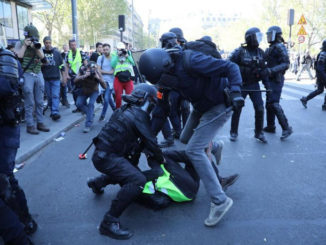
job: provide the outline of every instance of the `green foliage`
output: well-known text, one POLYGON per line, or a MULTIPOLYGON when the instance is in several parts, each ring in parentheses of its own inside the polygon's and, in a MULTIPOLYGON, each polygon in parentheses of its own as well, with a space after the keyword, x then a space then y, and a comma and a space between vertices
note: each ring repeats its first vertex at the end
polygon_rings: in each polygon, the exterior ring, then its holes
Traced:
MULTIPOLYGON (((289 39, 290 28, 287 23, 288 11, 292 7, 295 11, 294 25, 292 27, 292 40, 295 44, 293 50, 302 52, 306 49, 310 50, 314 53, 318 52, 320 47, 321 42, 326 36, 326 24, 325 20, 326 12, 326 1, 322 0, 263 0, 261 6, 257 11, 260 15, 250 17, 250 19, 246 18, 241 18, 240 20, 223 25, 219 25, 206 31, 206 34, 211 35, 220 48, 229 51, 231 51, 240 46, 241 43, 244 42, 244 34, 247 29, 255 26, 260 28, 261 32, 265 34, 268 28, 273 25, 277 25, 282 28, 285 41, 289 39), (297 33, 298 33, 300 27, 297 23, 303 13, 308 23, 304 27, 308 34, 305 42, 299 46, 297 33)), ((262 46, 264 48, 268 47, 266 41, 262 46)))

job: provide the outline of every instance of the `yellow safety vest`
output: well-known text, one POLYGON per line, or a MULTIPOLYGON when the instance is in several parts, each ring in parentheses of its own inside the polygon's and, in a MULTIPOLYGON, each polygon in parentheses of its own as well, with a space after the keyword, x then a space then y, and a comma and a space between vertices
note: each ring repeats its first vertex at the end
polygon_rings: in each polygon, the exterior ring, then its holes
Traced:
POLYGON ((71 70, 76 74, 78 74, 79 68, 81 67, 82 63, 82 58, 80 53, 80 49, 77 48, 75 58, 74 60, 73 57, 72 51, 71 49, 68 53, 68 62, 70 65, 71 70))

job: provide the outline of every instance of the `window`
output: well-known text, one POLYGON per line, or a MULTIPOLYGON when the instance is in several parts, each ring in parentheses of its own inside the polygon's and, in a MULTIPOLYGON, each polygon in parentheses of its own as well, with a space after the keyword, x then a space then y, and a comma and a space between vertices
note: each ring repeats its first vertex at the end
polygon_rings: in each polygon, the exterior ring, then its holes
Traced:
POLYGON ((28 9, 25 7, 18 5, 17 6, 17 12, 18 22, 18 26, 20 30, 23 30, 25 26, 27 26, 29 24, 28 15, 28 9))
POLYGON ((11 6, 10 2, 5 1, 1 0, 0 1, 0 22, 6 26, 7 27, 11 27, 13 26, 12 21, 12 15, 11 6))

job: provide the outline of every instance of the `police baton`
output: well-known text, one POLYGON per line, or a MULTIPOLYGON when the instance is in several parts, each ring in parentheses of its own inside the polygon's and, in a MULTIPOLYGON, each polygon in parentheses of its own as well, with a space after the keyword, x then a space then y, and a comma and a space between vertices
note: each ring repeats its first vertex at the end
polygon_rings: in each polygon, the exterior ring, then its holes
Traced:
POLYGON ((87 159, 87 154, 88 150, 92 147, 93 143, 94 145, 93 140, 92 142, 86 149, 82 154, 79 154, 79 158, 80 160, 84 160, 87 159))
POLYGON ((194 129, 195 131, 198 130, 203 127, 206 126, 220 118, 221 116, 226 115, 230 112, 231 112, 233 107, 231 106, 227 108, 226 108, 224 112, 221 113, 206 123, 205 123, 194 129))
POLYGON ((273 91, 268 89, 264 90, 255 90, 245 89, 241 89, 241 92, 271 92, 273 91))

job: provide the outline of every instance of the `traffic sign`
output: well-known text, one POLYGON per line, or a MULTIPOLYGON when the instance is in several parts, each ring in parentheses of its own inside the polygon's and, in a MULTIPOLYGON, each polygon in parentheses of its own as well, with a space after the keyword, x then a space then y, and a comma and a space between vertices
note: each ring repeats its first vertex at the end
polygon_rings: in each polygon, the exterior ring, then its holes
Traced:
POLYGON ((300 43, 304 43, 305 39, 305 36, 300 35, 298 38, 298 42, 300 43))
POLYGON ((298 37, 300 35, 307 35, 307 32, 305 30, 303 24, 299 30, 298 35, 297 33, 298 37))
POLYGON ((307 22, 303 14, 302 15, 298 23, 299 25, 303 25, 307 24, 307 22))

